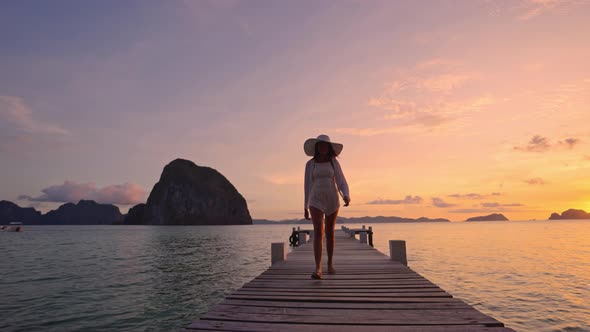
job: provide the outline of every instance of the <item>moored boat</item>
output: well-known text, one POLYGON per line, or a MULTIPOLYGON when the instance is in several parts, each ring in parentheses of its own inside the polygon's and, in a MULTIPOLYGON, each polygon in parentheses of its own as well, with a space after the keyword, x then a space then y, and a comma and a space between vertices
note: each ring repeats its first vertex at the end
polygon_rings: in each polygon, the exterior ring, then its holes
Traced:
POLYGON ((12 222, 8 225, 6 225, 0 226, 0 230, 10 232, 22 232, 23 230, 23 224, 20 222, 12 222))

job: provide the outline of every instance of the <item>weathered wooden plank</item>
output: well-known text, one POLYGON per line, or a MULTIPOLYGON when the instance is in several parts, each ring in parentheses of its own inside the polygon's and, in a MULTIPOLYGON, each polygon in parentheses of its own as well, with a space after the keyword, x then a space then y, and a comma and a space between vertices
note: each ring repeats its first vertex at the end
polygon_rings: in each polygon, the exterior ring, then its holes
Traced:
POLYGON ((357 309, 353 310, 331 309, 318 310, 310 309, 282 308, 256 308, 236 306, 226 306, 220 311, 208 311, 201 319, 253 322, 275 322, 288 323, 327 324, 372 325, 468 325, 503 326, 502 323, 474 309, 458 309, 436 310, 429 309, 419 310, 367 310, 357 309))
POLYGON ((438 286, 427 280, 416 280, 398 279, 394 281, 384 280, 379 280, 379 283, 375 280, 365 281, 345 280, 341 281, 337 280, 331 280, 330 283, 310 279, 309 281, 305 280, 290 280, 278 284, 268 280, 264 281, 264 280, 251 281, 243 285, 243 287, 266 287, 270 288, 277 287, 279 288, 284 287, 300 287, 323 288, 355 288, 370 287, 377 288, 381 287, 409 286, 415 285, 416 286, 438 286))
MULTIPOLYGON (((338 273, 332 275, 324 273, 324 280, 313 280, 308 277, 315 267, 312 242, 296 248, 287 255, 287 260, 275 263, 261 274, 227 296, 223 302, 213 307, 197 321, 188 327, 188 331, 335 331, 339 332, 358 331, 380 332, 385 331, 441 331, 512 331, 503 327, 502 323, 459 300, 403 264, 393 261, 386 255, 365 244, 349 238, 340 230, 337 234, 334 262, 338 273)), ((322 268, 327 271, 325 259, 322 268)))
MULTIPOLYGON (((373 276, 379 276, 383 277, 394 276, 415 276, 423 278, 418 274, 407 271, 392 272, 390 271, 367 271, 347 272, 337 271, 337 276, 366 276, 364 275, 373 276)), ((309 268, 302 271, 296 272, 290 272, 268 273, 266 272, 259 275, 261 276, 269 277, 294 276, 303 277, 307 280, 312 270, 315 271, 315 268, 309 268)), ((327 274, 327 271, 324 271, 324 274, 327 274)))
POLYGON ((436 289, 437 290, 442 290, 441 288, 435 285, 405 285, 383 286, 370 286, 372 285, 349 287, 351 286, 339 287, 318 285, 316 286, 301 286, 279 285, 266 286, 244 285, 241 289, 250 290, 258 290, 262 289, 278 291, 294 292, 305 291, 305 290, 317 292, 340 292, 344 291, 351 292, 365 292, 378 293, 389 290, 398 290, 402 291, 415 290, 419 291, 436 289))
MULTIPOLYGON (((430 282, 429 280, 422 277, 402 278, 376 279, 362 280, 364 279, 351 279, 341 280, 337 278, 318 280, 309 278, 309 274, 307 277, 301 278, 296 278, 284 280, 281 280, 281 283, 288 284, 295 284, 295 283, 312 285, 316 284, 323 285, 355 284, 373 284, 377 285, 382 284, 427 283, 430 282)), ((249 282, 258 283, 270 283, 268 282, 278 284, 272 280, 276 280, 273 278, 254 278, 249 282)))
POLYGON ((368 310, 375 309, 413 309, 417 310, 422 309, 472 308, 460 299, 450 298, 443 302, 419 302, 377 303, 370 303, 362 302, 358 303, 352 302, 310 302, 278 301, 248 300, 226 299, 220 304, 263 307, 305 308, 324 309, 364 309, 368 310))
MULTIPOLYGON (((330 280, 334 279, 341 280, 356 280, 363 279, 367 280, 371 279, 411 279, 424 280, 424 278, 417 274, 378 274, 380 275, 373 274, 369 275, 365 274, 353 275, 342 275, 340 274, 332 275, 325 273, 323 275, 323 280, 330 280)), ((254 279, 261 280, 265 279, 278 280, 294 280, 309 279, 310 272, 307 276, 303 275, 276 275, 278 276, 260 275, 254 279)))
POLYGON ((349 296, 363 295, 368 296, 382 296, 393 293, 420 293, 443 292, 443 290, 437 287, 430 287, 418 288, 414 287, 410 288, 382 288, 378 289, 366 288, 361 289, 357 288, 352 289, 340 288, 335 289, 313 288, 266 288, 244 287, 235 291, 236 294, 262 294, 260 293, 269 294, 302 294, 300 295, 324 294, 337 295, 350 294, 349 296))
POLYGON ((244 332, 248 331, 263 332, 360 332, 457 332, 504 332, 515 331, 507 328, 497 327, 487 327, 480 325, 457 325, 435 326, 398 326, 360 325, 322 324, 297 324, 240 322, 228 321, 200 320, 193 323, 187 329, 192 332, 197 331, 225 331, 244 332))
POLYGON ((363 302, 367 303, 374 302, 390 303, 405 302, 433 302, 440 301, 442 302, 451 297, 447 296, 423 296, 421 293, 420 296, 410 296, 411 294, 400 295, 393 297, 381 297, 367 296, 363 297, 359 296, 341 297, 313 296, 284 296, 262 295, 264 294, 256 295, 228 294, 227 299, 242 299, 265 300, 297 301, 338 302, 363 302))
POLYGON ((377 292, 373 292, 364 290, 346 291, 348 290, 327 291, 305 290, 305 289, 294 291, 283 291, 272 289, 246 289, 242 288, 232 292, 232 294, 243 295, 268 295, 291 296, 295 295, 304 296, 341 296, 345 297, 358 296, 390 297, 404 296, 408 297, 419 297, 446 296, 450 297, 450 294, 438 289, 421 289, 417 290, 411 289, 410 290, 400 289, 394 291, 386 290, 382 290, 377 292))

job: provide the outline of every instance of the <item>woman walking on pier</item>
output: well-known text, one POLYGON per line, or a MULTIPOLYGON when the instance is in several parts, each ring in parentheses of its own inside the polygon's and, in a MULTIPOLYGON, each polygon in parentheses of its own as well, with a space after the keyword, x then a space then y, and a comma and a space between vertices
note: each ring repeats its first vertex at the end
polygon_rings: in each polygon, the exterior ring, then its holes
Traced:
POLYGON ((346 207, 350 202, 350 197, 348 185, 339 162, 336 158, 343 149, 343 144, 331 142, 328 135, 320 135, 315 138, 308 138, 304 144, 304 152, 309 156, 314 156, 306 164, 304 182, 304 215, 307 220, 312 219, 314 230, 313 242, 316 270, 310 277, 314 279, 322 279, 322 251, 324 232, 324 214, 325 216, 325 225, 326 247, 328 258, 328 274, 334 274, 335 270, 333 265, 334 235, 336 219, 340 205, 339 194, 343 197, 346 207))

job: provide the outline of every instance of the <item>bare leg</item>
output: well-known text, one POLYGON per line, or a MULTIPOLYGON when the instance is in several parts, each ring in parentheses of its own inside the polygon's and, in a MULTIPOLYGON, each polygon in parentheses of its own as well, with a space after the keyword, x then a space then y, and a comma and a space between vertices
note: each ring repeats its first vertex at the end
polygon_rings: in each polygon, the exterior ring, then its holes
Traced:
POLYGON ((314 207, 310 207, 310 211, 312 219, 314 230, 313 242, 314 254, 316 266, 316 273, 321 274, 322 270, 322 266, 321 264, 322 260, 322 256, 324 229, 323 225, 324 213, 320 210, 314 207))
POLYGON ((325 228, 326 238, 326 243, 328 259, 328 273, 334 273, 335 271, 333 265, 333 256, 335 241, 335 227, 338 210, 331 214, 326 216, 325 228))

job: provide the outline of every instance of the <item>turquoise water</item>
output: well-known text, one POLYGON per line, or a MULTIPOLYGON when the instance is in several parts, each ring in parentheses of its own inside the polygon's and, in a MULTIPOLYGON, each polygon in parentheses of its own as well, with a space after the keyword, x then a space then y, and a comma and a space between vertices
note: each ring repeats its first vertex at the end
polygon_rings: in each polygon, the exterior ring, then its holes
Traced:
MULTIPOLYGON (((264 271, 270 265, 270 242, 287 241, 292 225, 256 225, 252 226, 181 226, 177 227, 125 226, 28 226, 23 233, 0 232, 0 331, 73 331, 77 330, 110 331, 146 331, 179 330, 204 313, 210 305, 220 302, 230 292, 264 271)), ((389 239, 403 239, 407 241, 409 266, 454 295, 519 331, 590 331, 590 221, 526 222, 431 223, 419 224, 373 224, 375 247, 386 253, 389 239)))

